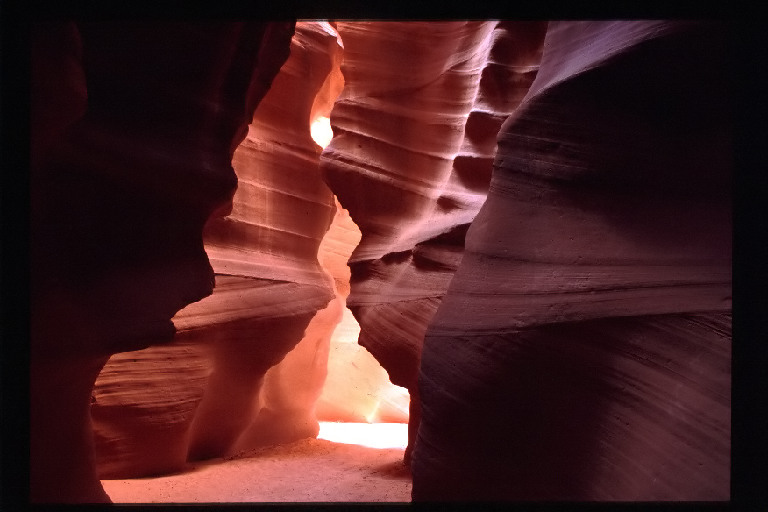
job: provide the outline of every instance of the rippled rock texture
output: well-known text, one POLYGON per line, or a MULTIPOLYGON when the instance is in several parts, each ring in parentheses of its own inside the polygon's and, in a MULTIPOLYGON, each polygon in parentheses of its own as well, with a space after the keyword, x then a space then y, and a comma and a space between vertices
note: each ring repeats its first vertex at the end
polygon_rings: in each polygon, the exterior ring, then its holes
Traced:
POLYGON ((731 162, 726 43, 721 25, 685 22, 344 22, 335 23, 46 23, 32 27, 32 245, 31 486, 33 502, 109 501, 96 477, 145 476, 179 470, 188 460, 231 455, 251 448, 317 434, 316 414, 389 418, 402 413, 394 402, 385 410, 338 390, 321 397, 333 329, 342 317, 345 296, 360 325, 360 342, 382 363, 392 382, 411 391, 410 444, 415 500, 727 500, 729 490, 731 299, 731 162), (329 114, 335 137, 324 151, 310 137, 310 123, 329 114))
POLYGON ((539 73, 521 104, 501 127, 488 198, 467 233, 463 259, 427 331, 419 379, 423 411, 412 464, 414 500, 721 500, 729 498, 731 295, 731 164, 727 45, 723 27, 709 23, 633 22, 553 22, 548 26, 539 73))
POLYGON ((337 27, 346 49, 341 67, 346 84, 330 115, 335 136, 321 157, 325 177, 362 232, 362 240, 351 257, 352 279, 348 304, 361 326, 359 343, 368 349, 387 371, 392 382, 410 390, 410 440, 414 440, 420 412, 417 379, 423 336, 462 257, 465 232, 485 199, 490 178, 497 132, 505 118, 516 109, 536 75, 546 22, 477 22, 340 22, 337 27))
POLYGON ((233 166, 239 182, 229 216, 210 220, 204 231, 205 248, 217 277, 213 295, 180 311, 173 319, 178 331, 173 344, 114 356, 97 380, 93 409, 101 478, 139 477, 182 469, 187 460, 218 457, 261 445, 315 436, 319 428, 313 412, 325 379, 330 335, 340 318, 343 304, 332 278, 348 270, 345 263, 357 241, 334 237, 335 246, 329 251, 320 248, 336 211, 332 193, 320 177, 318 160, 321 149, 310 137, 310 116, 328 115, 329 106, 316 105, 316 96, 330 93, 327 78, 341 56, 334 28, 326 23, 298 22, 291 44, 291 53, 256 110, 244 141, 234 151, 233 166), (317 255, 337 251, 342 253, 324 269, 317 255))
POLYGON ((109 501, 97 479, 89 414, 94 380, 110 355, 170 341, 173 334, 172 316, 181 308, 212 293, 214 275, 203 247, 202 232, 207 219, 228 212, 237 181, 231 165, 233 152, 243 138, 256 108, 287 56, 294 23, 184 23, 106 22, 102 23, 36 23, 32 29, 31 248, 31 499, 36 502, 109 501))

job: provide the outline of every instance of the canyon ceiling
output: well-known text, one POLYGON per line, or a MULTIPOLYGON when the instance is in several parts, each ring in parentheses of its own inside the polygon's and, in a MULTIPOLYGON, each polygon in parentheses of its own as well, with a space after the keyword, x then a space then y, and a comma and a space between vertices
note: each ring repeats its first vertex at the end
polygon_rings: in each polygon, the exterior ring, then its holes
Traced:
POLYGON ((412 467, 414 500, 728 500, 730 493, 731 394, 732 130, 726 27, 717 23, 672 21, 158 22, 41 22, 33 25, 31 44, 31 500, 37 502, 109 502, 98 479, 139 477, 179 471, 188 461, 230 456, 251 448, 317 436, 319 415, 355 418, 358 406, 321 399, 335 329, 347 305, 360 325, 359 343, 379 361, 393 383, 410 391, 409 442, 404 461, 412 467), (334 136, 324 149, 313 140, 309 126, 328 117, 334 136))

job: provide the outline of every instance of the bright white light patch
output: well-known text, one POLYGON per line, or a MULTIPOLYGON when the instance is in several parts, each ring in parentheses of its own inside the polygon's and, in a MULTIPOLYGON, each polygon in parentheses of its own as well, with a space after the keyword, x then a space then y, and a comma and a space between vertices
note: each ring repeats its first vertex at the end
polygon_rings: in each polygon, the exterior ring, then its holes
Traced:
POLYGON ((311 123, 310 130, 311 136, 315 142, 323 148, 325 148, 330 142, 333 136, 333 132, 331 128, 329 117, 320 117, 311 123))
POLYGON ((406 449, 408 440, 408 425, 404 423, 375 423, 371 424, 363 423, 320 422, 320 432, 317 439, 323 439, 338 443, 349 444, 355 444, 379 449, 392 448, 406 449))

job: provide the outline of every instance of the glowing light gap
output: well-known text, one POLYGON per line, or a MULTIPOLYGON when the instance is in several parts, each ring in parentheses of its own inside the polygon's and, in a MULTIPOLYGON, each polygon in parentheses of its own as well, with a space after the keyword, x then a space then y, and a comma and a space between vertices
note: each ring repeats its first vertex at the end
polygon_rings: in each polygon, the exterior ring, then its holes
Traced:
POLYGON ((331 422, 320 422, 320 432, 317 439, 324 439, 332 442, 346 444, 353 444, 381 449, 394 448, 405 449, 408 441, 408 425, 404 423, 353 423, 331 422))
POLYGON ((333 132, 330 123, 330 118, 322 116, 313 121, 310 126, 310 131, 312 139, 320 146, 324 148, 328 145, 333 137, 333 132))

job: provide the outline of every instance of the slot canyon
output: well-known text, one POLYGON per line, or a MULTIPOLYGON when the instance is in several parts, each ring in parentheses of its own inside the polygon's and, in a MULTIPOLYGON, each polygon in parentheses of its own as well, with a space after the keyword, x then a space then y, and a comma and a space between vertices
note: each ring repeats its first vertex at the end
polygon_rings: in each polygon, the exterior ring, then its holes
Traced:
POLYGON ((297 21, 274 22, 42 21, 31 25, 30 250, 30 500, 34 503, 210 502, 728 501, 731 483, 732 105, 726 24, 700 21, 297 21))

